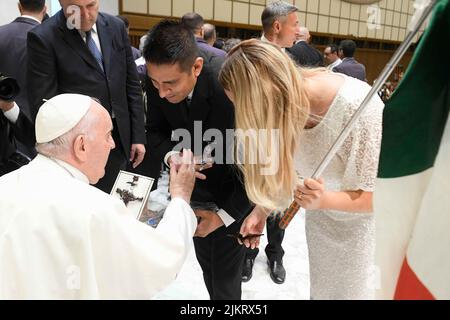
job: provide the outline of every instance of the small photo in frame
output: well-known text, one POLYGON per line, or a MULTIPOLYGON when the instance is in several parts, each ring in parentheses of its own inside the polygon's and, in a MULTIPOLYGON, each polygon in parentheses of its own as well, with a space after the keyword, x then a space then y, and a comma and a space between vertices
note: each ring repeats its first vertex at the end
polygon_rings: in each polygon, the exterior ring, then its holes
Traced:
POLYGON ((143 222, 147 221, 142 213, 147 211, 147 202, 154 182, 153 178, 148 177, 124 171, 120 171, 111 192, 112 196, 122 201, 136 219, 143 222))

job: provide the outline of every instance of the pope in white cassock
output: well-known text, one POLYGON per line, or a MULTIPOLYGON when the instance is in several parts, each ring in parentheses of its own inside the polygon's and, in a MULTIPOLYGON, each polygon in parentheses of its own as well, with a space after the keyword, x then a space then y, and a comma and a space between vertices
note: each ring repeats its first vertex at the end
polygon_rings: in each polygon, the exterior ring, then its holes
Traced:
POLYGON ((110 152, 115 146, 111 135, 112 125, 109 114, 103 107, 89 97, 71 94, 62 94, 48 101, 41 107, 36 119, 36 133, 38 156, 27 166, 0 178, 0 299, 148 299, 169 284, 176 276, 181 267, 190 248, 197 223, 194 213, 188 205, 196 177, 205 178, 194 170, 191 152, 184 152, 184 165, 171 171, 171 191, 172 199, 158 228, 154 229, 136 220, 128 214, 123 203, 88 184, 95 184, 104 174, 104 168, 110 152))

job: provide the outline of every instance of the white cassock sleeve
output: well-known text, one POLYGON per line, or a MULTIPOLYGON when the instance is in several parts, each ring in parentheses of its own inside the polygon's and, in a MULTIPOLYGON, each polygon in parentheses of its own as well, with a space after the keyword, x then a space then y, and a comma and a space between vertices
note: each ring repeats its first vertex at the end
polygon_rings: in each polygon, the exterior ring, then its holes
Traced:
POLYGON ((189 251, 192 247, 192 239, 197 225, 197 221, 191 208, 184 200, 176 198, 171 201, 159 226, 155 229, 124 214, 122 205, 118 202, 115 214, 94 214, 90 226, 91 241, 96 281, 97 281, 98 295, 101 299, 149 299, 173 281, 182 266, 189 251))

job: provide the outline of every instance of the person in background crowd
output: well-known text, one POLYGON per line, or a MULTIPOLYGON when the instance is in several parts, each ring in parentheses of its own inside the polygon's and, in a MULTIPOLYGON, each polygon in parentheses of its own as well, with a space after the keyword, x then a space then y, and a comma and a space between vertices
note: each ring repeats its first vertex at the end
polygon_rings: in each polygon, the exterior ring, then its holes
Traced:
POLYGON ((214 44, 217 39, 216 29, 214 25, 207 23, 205 23, 203 27, 204 35, 204 39, 210 46, 214 46, 214 44))
MULTIPOLYGON (((129 37, 130 29, 130 25, 129 20, 127 17, 120 15, 115 16, 124 22, 127 33, 129 37)), ((142 57, 142 54, 140 50, 132 46, 131 46, 133 57, 133 58, 135 61, 142 57)))
MULTIPOLYGON (((20 110, 25 114, 27 118, 32 119, 32 116, 28 99, 27 73, 27 36, 29 31, 42 23, 47 10, 44 0, 20 0, 18 4, 18 8, 21 15, 12 22, 6 25, 0 26, 0 72, 7 76, 15 79, 20 87, 20 91, 15 100, 20 107, 20 110)), ((34 141, 16 141, 17 151, 29 158, 33 158, 37 155, 34 146, 34 141)))
POLYGON ((366 81, 366 70, 364 65, 355 60, 354 56, 356 49, 356 43, 352 40, 344 40, 340 42, 339 51, 339 55, 343 61, 339 65, 333 68, 334 72, 342 73, 360 80, 362 81, 366 81))
MULTIPOLYGON (((297 15, 298 8, 288 3, 282 1, 278 1, 268 5, 263 12, 261 18, 264 33, 261 39, 263 41, 272 43, 279 46, 282 51, 293 46, 296 40, 296 37, 299 32, 299 23, 297 15)), ((278 284, 285 283, 286 273, 283 263, 284 250, 282 246, 282 242, 286 231, 279 228, 279 224, 281 215, 275 214, 267 218, 267 235, 268 243, 265 249, 271 279, 278 284)), ((259 252, 259 248, 252 248, 247 250, 246 259, 245 258, 242 274, 242 281, 247 282, 252 278, 254 261, 259 252)))
POLYGON ((241 40, 236 38, 226 39, 224 46, 223 45, 223 50, 228 53, 233 47, 241 42, 241 40))
POLYGON ((218 38, 214 43, 213 47, 217 48, 218 49, 223 50, 223 47, 225 43, 225 40, 221 38, 218 38))
POLYGON ((327 66, 327 69, 332 70, 337 66, 342 63, 342 61, 339 57, 338 48, 338 46, 334 44, 329 44, 324 50, 324 59, 327 66))
POLYGON ((202 16, 197 13, 186 13, 181 19, 181 24, 190 31, 194 34, 197 44, 201 50, 204 50, 218 56, 222 57, 226 57, 226 52, 211 46, 205 41, 204 36, 204 20, 202 16))
POLYGON ((315 48, 310 44, 311 37, 309 31, 306 27, 300 27, 297 36, 297 41, 295 45, 290 48, 286 49, 293 57, 297 64, 302 67, 320 67, 324 65, 323 58, 322 54, 315 48))

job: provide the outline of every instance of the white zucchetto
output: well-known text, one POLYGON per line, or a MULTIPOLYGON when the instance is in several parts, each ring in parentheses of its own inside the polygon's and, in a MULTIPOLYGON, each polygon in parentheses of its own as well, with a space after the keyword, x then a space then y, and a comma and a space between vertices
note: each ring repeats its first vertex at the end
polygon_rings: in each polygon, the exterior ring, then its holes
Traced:
POLYGON ((88 96, 77 94, 61 94, 45 102, 41 107, 37 115, 35 124, 36 138, 37 143, 46 143, 52 141, 68 132, 76 126, 87 113, 93 100, 88 96))

